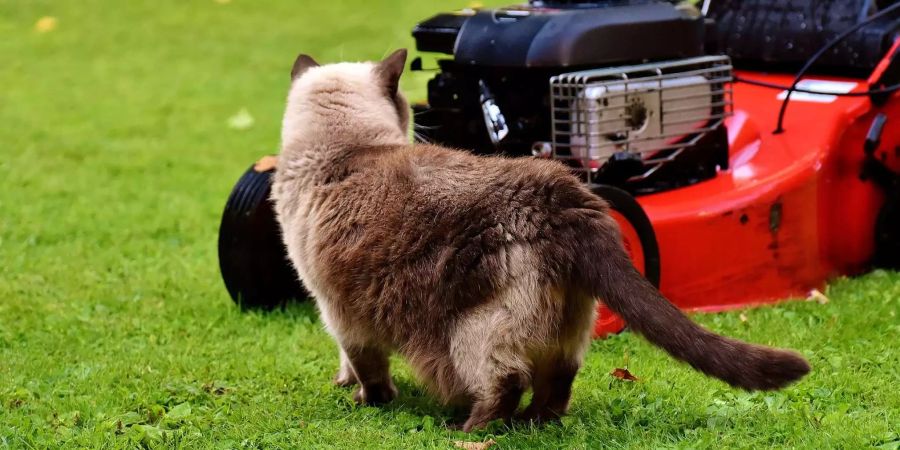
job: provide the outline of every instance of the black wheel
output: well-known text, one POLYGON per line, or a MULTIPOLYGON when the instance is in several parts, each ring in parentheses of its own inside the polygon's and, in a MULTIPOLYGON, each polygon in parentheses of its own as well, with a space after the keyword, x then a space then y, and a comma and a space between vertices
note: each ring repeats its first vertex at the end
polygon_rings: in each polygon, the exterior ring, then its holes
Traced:
POLYGON ((249 168, 237 182, 226 203, 219 231, 218 250, 220 269, 226 287, 233 300, 243 307, 269 309, 281 306, 292 300, 302 300, 308 298, 308 294, 302 285, 288 259, 282 240, 272 204, 269 198, 273 169, 257 170, 258 164, 249 168))
MULTIPOLYGON (((814 52, 836 36, 897 0, 874 1, 870 0, 808 0, 796 1, 774 0, 718 0, 710 2, 708 18, 715 20, 710 41, 718 43, 721 51, 729 54, 737 66, 796 69, 803 65, 814 52), (879 8, 872 8, 874 2, 879 8)), ((896 26, 892 20, 876 21, 863 32, 851 34, 843 43, 822 56, 816 66, 829 68, 833 71, 870 73, 893 43, 896 26)))
POLYGON ((607 185, 591 185, 591 189, 593 193, 604 199, 609 203, 613 217, 619 222, 625 247, 639 271, 655 286, 659 287, 661 274, 659 248, 652 224, 641 206, 631 194, 619 188, 607 185))

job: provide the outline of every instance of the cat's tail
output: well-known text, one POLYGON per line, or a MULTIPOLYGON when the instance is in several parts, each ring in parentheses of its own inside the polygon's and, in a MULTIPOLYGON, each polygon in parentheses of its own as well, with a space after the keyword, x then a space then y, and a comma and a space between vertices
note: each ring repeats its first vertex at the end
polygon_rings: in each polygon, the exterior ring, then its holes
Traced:
POLYGON ((795 352, 751 344, 718 335, 707 330, 695 323, 663 297, 660 292, 637 271, 620 245, 609 245, 608 236, 597 236, 597 250, 603 250, 604 258, 594 258, 590 261, 584 261, 580 271, 588 289, 628 323, 630 327, 674 357, 687 363, 696 369, 710 376, 723 380, 733 386, 751 390, 769 390, 781 388, 801 378, 811 370, 808 362, 795 352))

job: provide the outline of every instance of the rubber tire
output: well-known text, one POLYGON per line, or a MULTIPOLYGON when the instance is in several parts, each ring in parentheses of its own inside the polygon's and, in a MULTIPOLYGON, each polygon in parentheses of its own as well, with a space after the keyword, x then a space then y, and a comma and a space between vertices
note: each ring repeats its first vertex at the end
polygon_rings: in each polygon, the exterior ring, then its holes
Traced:
POLYGON ((225 285, 232 299, 243 308, 262 309, 274 309, 294 300, 306 300, 309 296, 289 261, 275 216, 273 205, 269 199, 273 170, 257 172, 252 165, 236 183, 225 205, 219 230, 218 251, 220 270, 225 285))
POLYGON ((596 184, 589 186, 592 192, 607 201, 612 209, 620 213, 632 226, 638 235, 644 255, 644 275, 655 287, 659 288, 661 275, 659 245, 651 221, 641 206, 633 196, 626 191, 613 186, 596 184))
MULTIPOLYGON (((710 42, 716 42, 720 47, 716 53, 727 53, 739 68, 746 65, 776 69, 782 67, 797 69, 807 61, 810 55, 840 33, 858 23, 866 0, 799 0, 795 1, 777 0, 718 0, 711 3, 708 17, 715 21, 710 42), (772 39, 761 39, 762 35, 772 39), (816 26, 803 26, 810 23, 816 26)), ((842 44, 823 55, 813 68, 825 67, 844 72, 872 72, 893 42, 893 25, 884 20, 873 23, 862 32, 853 33, 842 44)))

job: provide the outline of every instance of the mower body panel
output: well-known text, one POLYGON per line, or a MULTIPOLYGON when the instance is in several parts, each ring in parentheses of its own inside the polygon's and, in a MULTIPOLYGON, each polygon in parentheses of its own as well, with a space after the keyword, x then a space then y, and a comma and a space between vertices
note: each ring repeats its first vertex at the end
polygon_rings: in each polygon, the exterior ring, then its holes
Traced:
MULTIPOLYGON (((873 229, 884 196, 876 184, 861 179, 864 158, 863 143, 872 120, 878 112, 900 119, 900 102, 894 101, 875 109, 868 97, 834 97, 812 96, 812 100, 792 101, 783 134, 772 134, 781 101, 779 91, 737 83, 734 87, 735 115, 729 119, 730 166, 711 179, 678 189, 637 197, 651 219, 658 239, 662 266, 661 291, 674 303, 684 309, 714 311, 804 296, 834 276, 858 273, 867 268, 874 251, 873 229)), ((885 127, 879 151, 885 161, 900 143, 900 127, 885 127)), ((780 84, 791 84, 790 76, 749 73, 745 77, 780 84)), ((864 79, 828 79, 858 84, 857 90, 868 89, 864 79)))

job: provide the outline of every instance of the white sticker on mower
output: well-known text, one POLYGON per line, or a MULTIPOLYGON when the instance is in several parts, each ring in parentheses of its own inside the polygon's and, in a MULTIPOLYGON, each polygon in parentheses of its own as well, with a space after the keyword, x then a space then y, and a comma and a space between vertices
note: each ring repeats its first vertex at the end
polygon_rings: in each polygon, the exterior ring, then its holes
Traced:
MULTIPOLYGON (((854 90, 859 84, 855 82, 846 82, 808 79, 804 79, 798 83, 798 88, 808 90, 826 93, 826 94, 815 94, 800 92, 794 92, 791 96, 792 101, 823 103, 832 103, 839 97, 835 95, 826 95, 829 94, 845 94, 854 90)), ((783 91, 776 97, 780 100, 784 100, 788 91, 783 91)))

